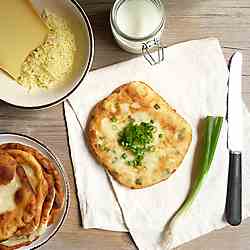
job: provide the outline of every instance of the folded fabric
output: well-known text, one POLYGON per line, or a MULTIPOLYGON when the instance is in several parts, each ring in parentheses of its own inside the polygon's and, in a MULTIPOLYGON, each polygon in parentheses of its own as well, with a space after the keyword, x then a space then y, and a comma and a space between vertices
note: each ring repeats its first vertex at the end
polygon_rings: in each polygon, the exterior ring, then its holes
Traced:
MULTIPOLYGON (((200 166, 197 158, 198 128, 200 120, 208 115, 225 115, 226 109, 228 70, 218 40, 212 38, 208 39, 190 41, 172 46, 165 49, 165 61, 155 66, 150 66, 146 60, 142 57, 90 72, 84 82, 65 104, 65 115, 67 124, 70 148, 82 218, 84 228, 98 228, 116 231, 129 231, 139 249, 144 250, 162 250, 160 243, 162 233, 166 224, 182 203, 187 195, 194 172, 200 166), (122 84, 136 80, 145 81, 157 92, 191 124, 193 129, 193 139, 189 150, 183 162, 175 174, 165 181, 151 187, 139 190, 131 190, 119 184, 103 170, 90 153, 84 139, 84 130, 90 110, 99 101, 108 95, 117 87, 122 84)), ((226 143, 227 135, 227 124, 224 122, 216 153, 208 176, 198 196, 186 217, 175 226, 173 247, 177 246, 216 229, 223 228, 226 224, 223 218, 226 194, 228 167, 228 152, 226 143)), ((250 216, 250 191, 247 187, 250 173, 246 166, 250 159, 250 117, 244 105, 244 138, 243 167, 243 218, 250 216)))

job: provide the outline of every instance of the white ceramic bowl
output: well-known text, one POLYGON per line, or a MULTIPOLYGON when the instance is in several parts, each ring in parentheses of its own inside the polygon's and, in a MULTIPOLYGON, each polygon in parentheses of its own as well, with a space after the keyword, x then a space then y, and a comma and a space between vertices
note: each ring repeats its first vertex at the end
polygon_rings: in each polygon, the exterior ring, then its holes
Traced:
POLYGON ((66 218, 68 212, 70 200, 70 190, 68 178, 66 174, 62 164, 60 162, 56 157, 53 152, 40 142, 33 138, 24 135, 13 133, 0 133, 0 144, 9 143, 18 143, 26 145, 36 149, 39 151, 51 161, 57 169, 60 176, 62 180, 64 195, 65 193, 64 200, 64 204, 58 218, 56 222, 48 227, 45 233, 29 245, 23 247, 17 249, 19 250, 32 250, 37 248, 45 244, 49 240, 53 237, 63 224, 66 218))
POLYGON ((88 19, 84 11, 75 0, 31 0, 34 7, 39 14, 45 9, 49 11, 65 18, 69 24, 76 38, 77 50, 75 58, 74 69, 69 78, 64 82, 59 84, 54 87, 47 90, 37 88, 33 89, 29 92, 17 83, 3 71, 0 71, 0 99, 5 102, 17 107, 29 109, 40 109, 49 107, 58 104, 68 97, 81 83, 92 65, 94 50, 94 42, 93 33, 88 19))

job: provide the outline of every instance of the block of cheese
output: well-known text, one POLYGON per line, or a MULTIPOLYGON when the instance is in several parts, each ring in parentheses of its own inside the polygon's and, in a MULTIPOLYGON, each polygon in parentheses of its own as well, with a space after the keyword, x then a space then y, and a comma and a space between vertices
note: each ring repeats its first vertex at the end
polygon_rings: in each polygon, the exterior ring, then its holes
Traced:
POLYGON ((31 51, 38 47, 46 38, 48 31, 46 26, 38 15, 33 8, 29 0, 1 0, 0 3, 0 68, 7 72, 15 79, 17 79, 20 73, 22 64, 31 51))

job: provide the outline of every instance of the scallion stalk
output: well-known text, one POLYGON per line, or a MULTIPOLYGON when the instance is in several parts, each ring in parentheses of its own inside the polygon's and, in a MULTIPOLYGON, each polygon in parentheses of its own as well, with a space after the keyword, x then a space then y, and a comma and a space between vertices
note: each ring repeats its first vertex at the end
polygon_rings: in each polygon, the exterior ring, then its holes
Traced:
POLYGON ((200 166, 200 170, 192 187, 187 197, 181 206, 172 218, 168 224, 164 232, 164 237, 162 243, 165 250, 171 249, 171 246, 173 237, 172 233, 174 226, 179 219, 184 216, 191 206, 193 202, 197 196, 201 188, 201 187, 204 182, 210 168, 214 155, 219 137, 223 121, 223 117, 218 117, 208 116, 205 120, 205 126, 203 146, 201 153, 200 166))

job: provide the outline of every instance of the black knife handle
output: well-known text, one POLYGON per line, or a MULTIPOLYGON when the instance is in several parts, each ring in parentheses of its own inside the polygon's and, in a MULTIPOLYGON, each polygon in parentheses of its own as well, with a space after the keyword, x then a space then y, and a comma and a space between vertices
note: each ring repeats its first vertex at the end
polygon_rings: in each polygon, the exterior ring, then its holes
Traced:
POLYGON ((242 219, 242 180, 241 159, 241 153, 235 152, 230 152, 229 165, 228 183, 227 190, 227 196, 225 214, 226 219, 229 224, 233 226, 236 226, 240 224, 242 219))

